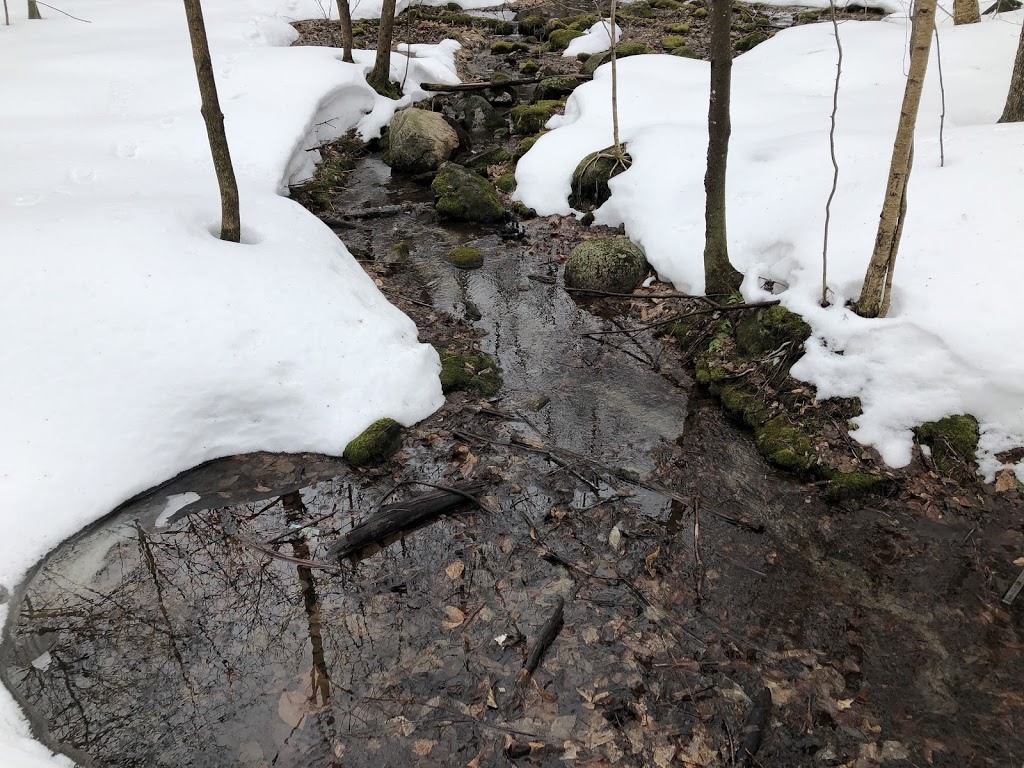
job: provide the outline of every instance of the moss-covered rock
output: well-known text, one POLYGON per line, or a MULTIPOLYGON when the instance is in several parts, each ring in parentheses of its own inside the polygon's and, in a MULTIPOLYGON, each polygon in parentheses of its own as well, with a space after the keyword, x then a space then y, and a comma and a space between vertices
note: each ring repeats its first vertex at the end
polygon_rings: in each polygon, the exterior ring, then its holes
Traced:
MULTIPOLYGON (((650 53, 650 49, 644 43, 636 42, 624 43, 616 47, 616 53, 617 59, 627 58, 634 55, 640 55, 650 53)), ((592 56, 583 64, 582 71, 584 74, 591 75, 601 66, 611 61, 611 51, 606 51, 604 53, 592 56)))
POLYGON ((709 12, 706 8, 697 8, 693 11, 693 15, 695 18, 702 19, 707 17, 709 12))
POLYGON ((540 64, 534 59, 528 59, 521 64, 519 68, 521 73, 528 76, 536 74, 540 69, 540 64))
POLYGON ((582 14, 566 20, 568 29, 586 32, 602 19, 592 14, 582 14))
POLYGON ((916 428, 915 432, 919 442, 929 447, 934 464, 943 473, 960 482, 968 482, 976 478, 977 460, 976 453, 980 435, 978 422, 972 415, 958 414, 945 417, 937 421, 927 422, 916 428))
POLYGON ((519 34, 525 37, 530 36, 534 36, 542 40, 546 35, 546 21, 543 17, 537 16, 529 16, 519 21, 519 34))
POLYGON ((670 55, 681 57, 695 59, 699 59, 699 54, 687 45, 682 47, 675 48, 670 51, 670 55))
POLYGON ((504 41, 495 41, 490 48, 490 52, 495 55, 505 55, 520 52, 524 52, 529 50, 529 46, 524 43, 504 41))
POLYGON ((470 270, 482 267, 484 262, 484 257, 482 253, 479 249, 472 247, 458 247, 450 251, 445 258, 448 262, 461 269, 470 270))
POLYGON ((811 439, 804 431, 793 425, 786 414, 780 414, 762 425, 755 433, 756 446, 769 462, 780 468, 796 472, 806 472, 816 464, 817 458, 811 439))
POLYGON ((754 32, 740 38, 734 45, 734 49, 738 52, 746 52, 768 39, 768 35, 761 32, 754 32))
POLYGON ((834 502, 870 495, 881 495, 887 493, 892 486, 892 482, 884 477, 856 472, 832 472, 825 487, 824 495, 827 500, 834 502))
POLYGON ((478 94, 470 94, 457 101, 452 109, 456 119, 469 133, 492 132, 506 126, 505 118, 482 96, 478 94))
POLYGON ((686 35, 690 33, 691 29, 689 24, 674 24, 666 27, 666 31, 672 34, 679 35, 686 35))
POLYGON ((779 305, 756 310, 740 321, 736 329, 737 350, 746 358, 759 358, 779 350, 784 344, 789 343, 788 349, 799 350, 811 333, 811 328, 800 316, 779 305))
POLYGON ((811 10, 802 12, 798 15, 798 19, 800 22, 809 23, 815 22, 820 19, 822 12, 819 10, 811 10))
POLYGON ((687 44, 687 40, 684 36, 676 35, 662 37, 661 44, 664 49, 670 51, 674 49, 683 47, 687 44))
POLYGON ((527 137, 521 140, 513 152, 513 158, 517 161, 523 157, 546 132, 541 132, 535 135, 527 137))
POLYGON ((423 173, 438 169, 450 156, 459 145, 458 135, 441 114, 415 108, 410 108, 398 112, 393 119, 388 132, 387 148, 382 159, 396 171, 406 173, 423 173))
POLYGON ((534 94, 534 101, 552 101, 561 99, 570 95, 576 87, 580 85, 582 81, 581 78, 572 76, 556 76, 542 79, 537 85, 534 94))
POLYGON ((389 418, 383 418, 373 423, 347 445, 342 456, 352 465, 358 467, 374 466, 381 463, 394 453, 401 445, 401 425, 389 418))
POLYGON ((495 186, 501 191, 507 193, 513 192, 517 184, 514 172, 508 172, 498 177, 495 181, 495 186))
POLYGON ((571 180, 571 194, 569 200, 570 205, 577 210, 587 212, 601 206, 611 195, 608 182, 612 178, 627 169, 631 163, 629 155, 624 153, 621 158, 617 157, 612 146, 603 150, 589 154, 583 158, 574 171, 571 180))
POLYGON ((630 293, 643 281, 649 271, 644 252, 627 238, 619 236, 587 240, 574 248, 566 262, 564 275, 566 287, 605 292, 630 293))
POLYGON ((646 0, 639 0, 638 2, 630 3, 619 7, 618 12, 620 16, 628 18, 628 17, 649 19, 654 17, 655 13, 651 3, 646 0))
POLYGON ((683 8, 683 3, 678 0, 649 0, 652 7, 661 10, 677 10, 683 8))
POLYGON ((446 350, 439 350, 442 368, 440 378, 443 392, 447 394, 453 391, 474 391, 486 397, 494 396, 500 388, 502 382, 500 369, 495 361, 487 354, 462 355, 446 350))
POLYGON ((565 49, 573 39, 583 36, 585 33, 579 30, 564 28, 566 29, 557 29, 551 32, 548 37, 548 44, 552 51, 560 51, 565 49))
POLYGON ((513 107, 511 111, 512 131, 517 134, 533 134, 542 130, 547 122, 562 105, 560 101, 547 100, 532 104, 513 107))
POLYGON ((431 184, 435 197, 435 208, 440 218, 448 220, 486 223, 500 221, 506 217, 506 210, 492 184, 481 176, 460 165, 448 163, 443 166, 431 184))

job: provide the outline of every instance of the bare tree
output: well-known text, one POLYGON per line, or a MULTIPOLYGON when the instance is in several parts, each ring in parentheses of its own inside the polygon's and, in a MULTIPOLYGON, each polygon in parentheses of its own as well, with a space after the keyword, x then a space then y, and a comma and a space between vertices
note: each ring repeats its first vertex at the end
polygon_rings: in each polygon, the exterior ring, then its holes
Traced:
POLYGON ((613 150, 617 163, 623 167, 626 165, 624 152, 620 141, 618 107, 617 54, 616 50, 617 42, 616 28, 617 20, 617 0, 612 0, 610 11, 610 27, 609 31, 610 47, 612 116, 613 130, 613 150))
POLYGON ((1002 115, 998 122, 1024 122, 1024 27, 1021 34, 1017 50, 1008 94, 1002 115))
POLYGON ((221 240, 240 242, 240 219, 238 190, 225 132, 223 115, 220 107, 200 0, 184 0, 185 10, 202 104, 201 113, 204 119, 220 191, 222 211, 221 228, 221 240))
POLYGON ((353 32, 350 5, 349 0, 338 0, 339 12, 339 21, 341 29, 343 45, 343 62, 354 63, 352 51, 353 49, 353 32))
POLYGON ((827 280, 828 268, 828 252, 829 234, 831 219, 831 207, 837 192, 840 171, 836 153, 836 133, 839 95, 843 58, 843 51, 836 13, 835 0, 831 0, 830 4, 832 25, 837 47, 837 64, 834 88, 829 137, 830 158, 833 168, 833 176, 831 190, 826 202, 823 238, 822 279, 820 304, 823 308, 829 305, 827 280))
POLYGON ((742 277, 731 265, 728 254, 726 220, 726 178, 728 147, 731 131, 730 106, 732 54, 730 38, 731 24, 731 0, 710 0, 710 43, 711 65, 708 127, 708 150, 705 180, 706 202, 706 238, 704 256, 705 292, 709 295, 728 295, 738 290, 742 277))
POLYGON ((377 47, 375 62, 373 69, 367 79, 368 83, 379 92, 383 92, 387 87, 390 80, 390 57, 393 38, 393 30, 396 12, 396 0, 384 0, 379 23, 377 47))
POLYGON ((5 25, 9 26, 10 24, 8 6, 7 0, 3 0, 4 13, 5 19, 5 25))
POLYGON ((967 24, 980 22, 981 18, 979 0, 954 0, 954 7, 953 16, 955 25, 967 24))
POLYGON ((41 20, 42 18, 36 0, 28 0, 27 6, 28 10, 28 20, 41 20))
POLYGON ((907 187, 913 160, 914 133, 934 30, 936 0, 917 0, 914 16, 909 70, 891 162, 886 191, 873 253, 867 269, 861 295, 855 306, 855 311, 863 317, 885 317, 889 308, 894 268, 907 207, 907 187))

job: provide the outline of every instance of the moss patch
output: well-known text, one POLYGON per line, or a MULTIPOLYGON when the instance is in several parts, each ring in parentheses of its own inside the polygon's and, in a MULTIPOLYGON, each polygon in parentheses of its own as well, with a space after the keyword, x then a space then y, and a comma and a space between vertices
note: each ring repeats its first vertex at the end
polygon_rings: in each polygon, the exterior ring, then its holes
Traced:
POLYGON ((743 319, 736 328, 736 339, 739 352, 747 358, 763 357, 779 350, 799 350, 811 333, 811 327, 799 316, 779 305, 757 310, 743 319))
POLYGON ((811 439, 804 431, 793 425, 788 416, 783 413, 771 419, 755 432, 755 441, 758 449, 766 459, 776 466, 791 471, 801 473, 810 470, 816 463, 817 459, 811 439))
POLYGON ((857 472, 848 472, 846 473, 834 473, 828 481, 824 494, 827 500, 834 502, 870 495, 881 495, 887 493, 892 485, 891 481, 883 477, 857 472))
POLYGON ((495 181, 495 186, 503 192, 510 193, 514 191, 517 185, 514 171, 500 175, 495 181))
POLYGON ((491 45, 490 50, 492 54, 499 55, 510 54, 520 52, 524 52, 529 50, 529 46, 523 43, 518 42, 514 43, 506 41, 497 41, 491 45))
POLYGON ((536 135, 525 138, 520 141, 513 153, 513 158, 517 161, 525 155, 545 132, 541 132, 536 135))
POLYGON ((661 41, 661 44, 664 49, 670 51, 674 49, 683 47, 686 45, 687 41, 685 37, 680 35, 665 36, 661 41))
POLYGON ((738 52, 746 52, 768 39, 768 35, 760 32, 755 32, 742 37, 735 42, 734 49, 738 52))
POLYGON ((488 355, 481 353, 473 355, 463 355, 447 350, 439 350, 442 368, 440 378, 443 392, 447 394, 453 391, 474 391, 486 397, 494 396, 500 388, 502 382, 500 369, 495 361, 488 355))
POLYGON ((446 260, 458 268, 468 270, 480 268, 484 262, 484 257, 482 253, 479 249, 471 247, 458 247, 448 252, 446 260))
POLYGON ((548 37, 548 44, 551 50, 556 51, 564 50, 573 39, 583 36, 584 32, 579 30, 566 28, 553 30, 548 37))
POLYGON ((383 418, 373 423, 347 445, 342 456, 352 465, 358 467, 374 466, 381 463, 398 450, 401 444, 400 435, 402 426, 391 418, 383 418))
POLYGON ((700 56, 691 48, 687 46, 675 48, 670 51, 671 55, 680 57, 696 59, 700 56))
POLYGON ((561 102, 553 100, 545 100, 529 105, 514 106, 511 111, 512 131, 517 134, 533 134, 542 130, 547 122, 556 112, 562 106, 561 102))
POLYGON ((481 176, 457 164, 446 163, 430 185, 436 196, 435 208, 441 219, 484 223, 501 221, 505 218, 506 210, 492 184, 481 176))
POLYGON ((676 24, 666 27, 666 31, 672 34, 679 35, 685 35, 690 33, 691 29, 690 24, 676 24))
POLYGON ((915 433, 920 443, 929 447, 936 467, 943 473, 960 482, 970 482, 976 478, 977 462, 976 452, 980 435, 978 421, 971 415, 958 414, 945 417, 937 421, 927 422, 918 427, 915 433))

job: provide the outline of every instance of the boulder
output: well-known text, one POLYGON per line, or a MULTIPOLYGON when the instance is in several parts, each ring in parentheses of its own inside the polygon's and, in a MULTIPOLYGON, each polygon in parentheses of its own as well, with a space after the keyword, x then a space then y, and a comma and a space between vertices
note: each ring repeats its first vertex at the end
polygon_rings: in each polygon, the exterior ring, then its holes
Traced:
POLYGON ((565 265, 565 283, 567 287, 597 291, 619 293, 631 293, 644 279, 649 271, 644 252, 626 237, 617 236, 609 238, 596 238, 583 242, 572 251, 565 265))
POLYGON ((495 188, 488 180, 460 165, 453 163, 445 163, 431 185, 436 197, 435 207, 441 219, 472 222, 497 222, 505 218, 506 211, 495 188))
POLYGON ((616 159, 613 146, 585 156, 573 173, 569 203, 576 210, 588 212, 600 207, 610 196, 609 180, 630 167, 631 160, 628 154, 624 154, 622 160, 616 159))
POLYGON ((384 161, 396 171, 411 174, 423 173, 437 170, 451 155, 460 144, 458 135, 441 114, 415 108, 411 108, 397 112, 388 131, 387 148, 383 157, 384 161))
POLYGON ((376 421, 368 427, 348 444, 344 450, 343 457, 352 465, 358 467, 374 466, 381 463, 394 453, 401 445, 401 424, 387 417, 376 421))
POLYGON ((544 129, 545 124, 557 111, 562 105, 561 101, 545 100, 532 104, 513 107, 511 111, 512 133, 525 135, 534 134, 544 129))
POLYGON ((476 269, 482 267, 484 262, 484 257, 481 251, 477 248, 464 246, 452 249, 446 256, 447 261, 460 269, 469 270, 476 269))
POLYGON ((505 119, 486 99, 478 94, 471 94, 458 101, 454 107, 455 118, 469 133, 490 132, 506 127, 505 119))
POLYGON ((545 78, 538 83, 534 95, 534 101, 558 100, 570 95, 577 86, 584 82, 583 78, 571 76, 556 76, 545 78))

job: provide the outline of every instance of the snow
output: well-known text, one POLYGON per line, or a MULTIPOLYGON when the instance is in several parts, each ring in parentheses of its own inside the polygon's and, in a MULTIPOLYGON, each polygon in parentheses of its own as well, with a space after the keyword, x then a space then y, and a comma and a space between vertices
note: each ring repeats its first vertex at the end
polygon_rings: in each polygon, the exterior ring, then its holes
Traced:
MULTIPOLYGON (((243 245, 219 241, 219 200, 202 118, 181 0, 66 0, 60 7, 89 24, 43 8, 44 21, 26 21, 24 3, 10 3, 13 23, 0 29, 0 115, 5 135, 0 147, 0 280, 5 298, 0 341, 0 496, 0 626, 7 619, 9 590, 53 546, 134 495, 210 458, 257 450, 339 453, 351 438, 383 415, 411 425, 442 404, 437 353, 417 340, 415 324, 389 304, 331 231, 284 195, 289 182, 307 177, 319 156, 312 148, 353 128, 375 136, 397 108, 423 95, 419 81, 457 82, 453 59, 458 43, 412 47, 406 94, 398 103, 378 96, 364 82, 373 53, 357 52, 357 65, 342 63, 340 50, 286 47, 296 36, 284 20, 315 17, 320 11, 312 0, 204 0, 204 9, 241 199, 243 245)), ((30 739, 28 728, 8 692, 0 688, 0 765, 9 768, 71 764, 30 739)), ((395 54, 391 72, 400 79, 406 71, 406 56, 395 54)))
MULTIPOLYGON (((563 57, 574 57, 581 53, 594 54, 602 53, 611 49, 611 18, 596 22, 583 36, 572 39, 563 53, 563 57)), ((616 24, 614 29, 616 41, 621 40, 622 34, 621 28, 616 24)))
MULTIPOLYGON (((908 214, 896 268, 892 308, 887 319, 865 320, 843 308, 846 300, 857 297, 874 241, 905 80, 909 28, 904 18, 840 24, 844 56, 837 139, 840 180, 832 211, 829 263, 830 309, 819 307, 824 206, 833 179, 827 139, 837 57, 831 23, 787 29, 734 61, 733 128, 729 159, 728 200, 730 255, 745 276, 744 293, 751 300, 766 298, 759 278, 771 279, 787 289, 777 297, 811 323, 815 333, 792 374, 816 386, 819 397, 860 396, 864 410, 853 436, 877 448, 888 463, 900 467, 911 460, 913 426, 954 413, 972 413, 981 424, 980 466, 988 479, 1002 466, 993 454, 1024 443, 1024 352, 1016 338, 1024 322, 1024 305, 1018 298, 1024 275, 1020 244, 1024 238, 1024 124, 996 125, 1003 106, 1024 12, 957 27, 942 21, 940 33, 946 103, 944 167, 940 167, 938 135, 941 101, 934 47, 919 118, 908 214)), ((683 290, 702 291, 708 63, 664 55, 627 57, 619 63, 620 130, 634 165, 611 182, 612 197, 596 214, 597 224, 623 225, 662 277, 683 290)), ((543 214, 568 214, 571 171, 585 154, 611 145, 609 66, 573 93, 564 111, 518 165, 516 198, 543 214)))

